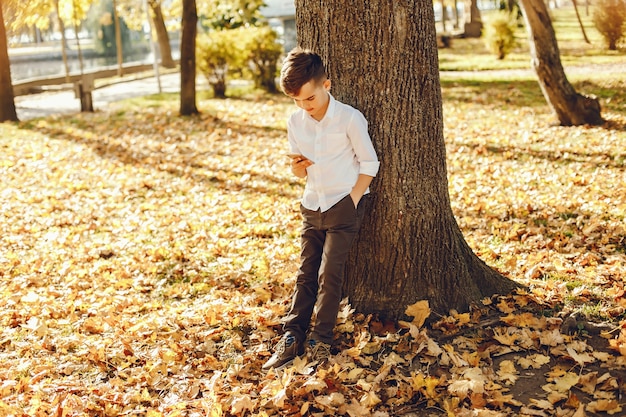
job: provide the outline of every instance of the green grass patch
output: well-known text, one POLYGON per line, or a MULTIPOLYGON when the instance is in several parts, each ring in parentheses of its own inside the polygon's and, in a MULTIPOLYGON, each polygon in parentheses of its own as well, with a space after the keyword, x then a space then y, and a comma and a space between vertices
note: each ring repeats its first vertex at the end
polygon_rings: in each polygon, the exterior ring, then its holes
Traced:
MULTIPOLYGON (((554 29, 561 55, 561 61, 564 66, 582 66, 592 64, 626 64, 626 56, 624 51, 608 51, 604 46, 604 42, 600 34, 595 28, 592 21, 592 7, 588 15, 581 6, 581 17, 585 31, 590 42, 586 42, 572 6, 550 10, 554 29)), ((530 69, 530 52, 528 35, 521 19, 520 25, 516 30, 515 35, 517 42, 517 47, 504 60, 498 60, 495 55, 489 52, 482 39, 470 39, 454 38, 450 48, 443 48, 439 50, 440 71, 476 71, 506 69, 530 69)), ((482 15, 484 22, 488 22, 490 13, 484 11, 482 15)))

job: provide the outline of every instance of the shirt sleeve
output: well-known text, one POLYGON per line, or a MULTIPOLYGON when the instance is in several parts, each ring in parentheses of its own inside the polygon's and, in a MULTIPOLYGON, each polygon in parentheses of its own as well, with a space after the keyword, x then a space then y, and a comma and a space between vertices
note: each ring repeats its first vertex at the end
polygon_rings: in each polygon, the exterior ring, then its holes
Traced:
POLYGON ((360 166, 359 170, 359 174, 364 174, 370 176, 375 177, 380 167, 380 163, 368 132, 368 125, 367 121, 361 112, 357 110, 354 112, 347 129, 347 134, 351 142, 360 166))

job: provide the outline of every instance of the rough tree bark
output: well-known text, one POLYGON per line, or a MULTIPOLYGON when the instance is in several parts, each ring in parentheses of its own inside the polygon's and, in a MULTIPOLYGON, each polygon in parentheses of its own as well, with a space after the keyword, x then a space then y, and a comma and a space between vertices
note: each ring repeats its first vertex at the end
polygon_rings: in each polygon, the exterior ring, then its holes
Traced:
POLYGON ((18 119, 15 106, 11 75, 10 64, 8 53, 8 45, 1 1, 0 3, 0 122, 7 121, 17 121, 18 119))
POLYGON ((467 244, 453 216, 449 199, 443 131, 442 102, 438 65, 434 13, 431 0, 402 1, 394 0, 345 1, 341 0, 296 0, 296 22, 299 45, 318 51, 327 63, 335 97, 361 110, 369 121, 370 132, 381 161, 381 170, 372 185, 371 207, 349 261, 345 289, 352 305, 360 312, 377 314, 390 319, 402 317, 406 306, 427 298, 432 310, 441 313, 448 313, 450 309, 465 310, 473 303, 493 294, 510 292, 517 284, 497 273, 476 256, 467 244))
POLYGON ((530 49, 533 67, 537 75, 541 89, 546 100, 554 112, 561 126, 583 125, 587 124, 594 125, 599 125, 603 123, 599 101, 593 98, 578 94, 567 79, 560 58, 560 54, 554 30, 544 0, 521 0, 520 4, 525 21, 530 43, 530 49))
POLYGON ((182 32, 181 41, 181 55, 180 59, 181 75, 180 110, 180 115, 190 115, 198 113, 196 102, 196 53, 197 15, 196 0, 183 0, 182 32))

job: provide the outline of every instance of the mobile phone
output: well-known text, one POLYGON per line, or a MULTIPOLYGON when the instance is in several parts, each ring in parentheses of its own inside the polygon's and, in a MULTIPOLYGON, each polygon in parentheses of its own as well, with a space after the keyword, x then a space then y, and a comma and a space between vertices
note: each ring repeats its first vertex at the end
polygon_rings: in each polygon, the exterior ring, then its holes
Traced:
POLYGON ((298 160, 299 161, 309 159, 304 156, 300 154, 293 154, 289 153, 291 154, 287 154, 288 157, 292 159, 298 160))

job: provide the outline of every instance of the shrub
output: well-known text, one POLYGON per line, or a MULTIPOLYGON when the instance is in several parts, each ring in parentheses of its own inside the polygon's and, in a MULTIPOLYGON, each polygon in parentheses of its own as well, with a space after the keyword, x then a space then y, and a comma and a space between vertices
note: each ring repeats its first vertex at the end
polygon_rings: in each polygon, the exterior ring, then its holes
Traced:
POLYGON ((283 52, 283 48, 281 44, 278 40, 278 34, 268 26, 246 29, 246 35, 245 49, 247 53, 252 73, 252 78, 255 82, 255 86, 263 89, 271 93, 276 93, 277 89, 275 80, 278 73, 278 60, 283 52))
POLYGON ((626 15, 626 0, 597 0, 596 6, 594 10, 593 21, 596 28, 605 40, 606 45, 609 50, 616 50, 619 41, 624 38, 626 15))
POLYGON ((241 46, 240 38, 238 30, 215 30, 198 37, 197 46, 197 65, 200 72, 204 74, 216 98, 226 98, 226 85, 228 77, 235 72, 240 71, 244 64, 245 58, 245 53, 241 46))
POLYGON ((204 74, 213 91, 216 98, 224 98, 228 77, 240 77, 254 80, 255 86, 272 93, 277 93, 275 79, 278 74, 278 60, 284 50, 278 40, 278 34, 268 26, 232 29, 214 30, 198 37, 197 58, 199 71, 204 74))
POLYGON ((483 36, 486 45, 490 51, 497 55, 498 59, 504 59, 507 54, 515 47, 517 43, 514 34, 516 23, 515 13, 504 11, 496 11, 490 18, 484 27, 483 36))

